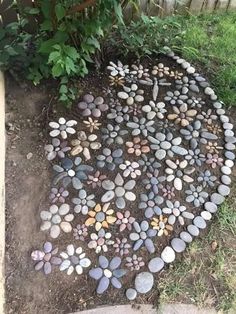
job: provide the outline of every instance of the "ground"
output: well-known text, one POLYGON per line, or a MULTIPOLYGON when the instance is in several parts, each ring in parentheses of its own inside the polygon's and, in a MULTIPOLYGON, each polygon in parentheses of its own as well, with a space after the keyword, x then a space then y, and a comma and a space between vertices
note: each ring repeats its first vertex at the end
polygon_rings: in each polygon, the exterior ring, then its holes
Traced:
MULTIPOLYGON (((45 205, 45 199, 50 183, 52 173, 50 165, 46 163, 43 150, 48 129, 48 123, 51 116, 58 116, 57 110, 61 113, 64 109, 55 106, 53 97, 47 92, 54 87, 47 89, 43 87, 37 89, 27 86, 18 86, 8 77, 7 82, 7 110, 6 114, 7 144, 6 179, 7 194, 6 215, 7 219, 6 234, 7 309, 8 313, 57 313, 64 313, 101 304, 114 304, 125 302, 124 298, 118 299, 119 295, 113 294, 110 300, 105 300, 94 295, 81 298, 77 295, 86 296, 85 282, 80 282, 79 287, 76 278, 69 279, 58 272, 49 281, 40 273, 35 273, 30 257, 30 252, 46 240, 46 235, 38 230, 40 222, 39 213, 45 205), (70 289, 66 288, 70 283, 70 289)), ((201 239, 194 242, 176 263, 169 267, 169 270, 162 272, 156 286, 147 297, 138 299, 139 303, 153 302, 157 306, 162 302, 176 301, 197 304, 201 306, 213 306, 226 311, 232 306, 235 298, 234 292, 235 274, 235 256, 233 256, 236 221, 236 216, 233 208, 236 201, 232 198, 223 205, 213 222, 208 233, 202 233, 201 239)), ((236 116, 232 108, 229 116, 236 116)), ((96 288, 94 283, 91 289, 96 288)))

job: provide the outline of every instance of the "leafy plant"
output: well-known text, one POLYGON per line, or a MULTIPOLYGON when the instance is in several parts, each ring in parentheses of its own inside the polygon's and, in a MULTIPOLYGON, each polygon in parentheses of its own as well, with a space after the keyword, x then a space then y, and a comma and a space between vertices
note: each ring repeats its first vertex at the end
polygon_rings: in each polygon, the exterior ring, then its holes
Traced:
POLYGON ((93 57, 96 51, 101 49, 99 40, 109 31, 114 23, 123 24, 122 5, 126 5, 128 1, 108 0, 56 0, 52 1, 44 0, 40 0, 35 3, 35 8, 25 8, 20 5, 20 2, 13 1, 13 5, 8 9, 17 11, 19 16, 19 20, 0 29, 0 68, 3 70, 10 70, 15 73, 19 72, 23 72, 30 81, 37 85, 43 78, 48 78, 52 77, 59 80, 59 99, 69 106, 75 97, 76 90, 68 85, 76 77, 84 77, 88 72, 88 64, 94 62, 93 57), (35 22, 35 31, 31 34, 26 28, 32 18, 35 22))

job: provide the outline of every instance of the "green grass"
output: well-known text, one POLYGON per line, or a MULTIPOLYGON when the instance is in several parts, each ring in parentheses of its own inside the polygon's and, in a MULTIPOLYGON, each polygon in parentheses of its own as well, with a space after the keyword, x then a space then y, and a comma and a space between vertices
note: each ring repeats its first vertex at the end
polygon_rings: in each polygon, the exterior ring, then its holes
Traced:
POLYGON ((160 298, 160 303, 175 302, 180 302, 193 303, 201 307, 211 307, 215 306, 217 310, 226 313, 231 309, 232 313, 236 313, 236 292, 235 288, 236 282, 236 261, 235 252, 236 246, 235 242, 236 224, 236 211, 234 211, 236 200, 232 199, 223 204, 217 213, 216 218, 210 229, 209 233, 201 239, 197 240, 191 244, 182 258, 171 266, 169 270, 164 272, 159 282, 160 298), (213 249, 212 244, 213 240, 217 243, 217 247, 213 249))

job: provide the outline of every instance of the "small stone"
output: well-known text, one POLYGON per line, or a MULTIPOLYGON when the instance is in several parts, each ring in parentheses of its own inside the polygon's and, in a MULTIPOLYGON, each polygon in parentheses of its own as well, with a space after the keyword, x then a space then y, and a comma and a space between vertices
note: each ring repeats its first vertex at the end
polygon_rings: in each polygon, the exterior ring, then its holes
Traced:
POLYGON ((123 197, 119 197, 115 200, 117 201, 115 202, 117 207, 120 209, 124 209, 126 204, 124 198, 123 197))
POLYGON ((229 150, 234 150, 236 147, 234 144, 230 143, 226 143, 225 146, 226 149, 229 150))
POLYGON ((109 191, 114 189, 115 187, 114 181, 113 183, 111 180, 105 180, 102 182, 102 186, 105 190, 109 191))
POLYGON ((53 225, 50 230, 50 236, 55 239, 56 238, 59 236, 60 232, 60 227, 57 225, 53 225))
POLYGON ((222 166, 221 168, 221 172, 226 175, 230 175, 232 171, 231 170, 230 168, 226 166, 222 166))
POLYGON ((232 144, 236 143, 236 138, 233 136, 227 136, 226 135, 225 140, 227 143, 232 143, 232 144))
POLYGON ((200 229, 205 229, 206 227, 206 223, 204 219, 200 216, 196 216, 198 217, 195 217, 193 221, 194 225, 200 229))
POLYGON ((209 96, 214 94, 214 90, 212 88, 208 87, 206 87, 204 91, 206 95, 210 95, 209 96))
POLYGON ((188 152, 185 148, 178 146, 172 146, 171 150, 175 153, 180 155, 183 156, 187 154, 188 152))
POLYGON ((171 245, 174 250, 178 253, 179 253, 183 252, 186 248, 186 246, 185 242, 181 239, 177 238, 173 238, 171 241, 171 245))
POLYGON ((199 235, 199 229, 194 225, 191 224, 187 226, 187 229, 190 234, 196 237, 197 236, 199 235))
POLYGON ((156 258, 151 259, 148 264, 148 269, 149 267, 150 272, 155 273, 159 272, 162 268, 163 270, 164 265, 164 261, 159 257, 154 257, 156 258))
POLYGON ((215 213, 217 210, 217 205, 215 203, 211 202, 207 202, 204 204, 204 208, 211 213, 215 213))
POLYGON ((214 204, 219 205, 223 203, 225 199, 224 196, 221 195, 217 193, 213 193, 211 196, 211 202, 216 203, 214 204))
POLYGON ((162 252, 161 254, 161 258, 162 258, 164 262, 169 263, 173 262, 175 259, 175 253, 173 249, 169 246, 166 246, 162 252))
POLYGON ((62 222, 60 225, 61 229, 66 233, 70 233, 72 231, 72 227, 70 223, 66 222, 62 222))
POLYGON ((135 278, 135 287, 138 292, 143 294, 146 293, 152 289, 154 282, 154 278, 152 274, 148 272, 140 272, 135 278))
POLYGON ((234 162, 231 160, 226 160, 225 163, 226 166, 230 168, 232 168, 234 166, 234 162))
POLYGON ((139 234, 135 233, 131 233, 129 237, 130 237, 130 240, 135 241, 137 241, 139 238, 139 234))
POLYGON ((235 158, 235 154, 233 152, 227 151, 225 153, 225 157, 231 160, 234 160, 235 158))
POLYGON ((181 65, 183 69, 186 69, 190 67, 190 63, 185 61, 181 64, 181 65))
POLYGON ((108 191, 102 196, 101 201, 101 202, 106 203, 110 201, 110 200, 114 198, 115 194, 114 191, 108 191))
POLYGON ((67 204, 62 204, 59 209, 59 214, 62 215, 62 216, 67 214, 70 210, 70 206, 67 204))
POLYGON ((230 185, 231 184, 231 180, 229 176, 225 175, 224 174, 221 178, 222 183, 226 185, 230 185))
POLYGON ((110 282, 109 278, 108 278, 104 276, 104 277, 101 278, 97 287, 97 290, 96 290, 98 294, 102 294, 103 292, 107 290, 108 287, 110 282))
POLYGON ((120 92, 116 95, 118 95, 118 97, 125 100, 126 99, 129 97, 127 93, 125 92, 120 92))
POLYGON ((218 188, 219 195, 220 194, 223 196, 228 196, 230 193, 230 188, 226 185, 219 185, 218 188))
POLYGON ((210 220, 212 217, 211 213, 208 211, 202 211, 201 214, 202 218, 206 220, 210 220))
POLYGON ((26 157, 27 159, 28 160, 32 158, 33 156, 34 155, 30 152, 29 152, 26 157))
POLYGON ((226 122, 224 123, 223 124, 223 128, 226 129, 232 130, 233 128, 233 124, 231 123, 226 122))
POLYGON ((126 290, 126 297, 131 301, 135 299, 137 295, 137 291, 135 289, 131 288, 130 288, 126 290))
POLYGON ((218 138, 215 134, 208 132, 205 131, 201 133, 201 135, 202 137, 207 139, 210 140, 217 140, 218 138))
POLYGON ((234 136, 234 132, 232 130, 228 130, 228 129, 224 131, 224 135, 228 137, 233 136, 234 136))
POLYGON ((180 238, 187 243, 191 243, 193 239, 191 235, 187 232, 186 231, 182 231, 180 234, 180 238))
POLYGON ((195 68, 191 66, 189 67, 188 67, 186 71, 187 71, 188 74, 193 74, 195 72, 195 68))

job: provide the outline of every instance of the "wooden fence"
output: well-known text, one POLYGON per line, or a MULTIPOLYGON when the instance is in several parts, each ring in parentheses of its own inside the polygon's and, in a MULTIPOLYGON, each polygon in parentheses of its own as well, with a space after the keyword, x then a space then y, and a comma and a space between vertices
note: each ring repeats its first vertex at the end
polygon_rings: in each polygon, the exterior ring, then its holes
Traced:
MULTIPOLYGON (((189 12, 193 14, 198 14, 202 12, 213 12, 217 10, 227 11, 232 10, 236 10, 236 0, 139 0, 139 5, 140 11, 150 16, 161 16, 159 17, 167 16, 173 14, 180 14, 184 13, 189 12)), ((34 7, 34 0, 0 0, 0 24, 5 25, 9 23, 17 20, 17 14, 14 9, 11 8, 11 4, 16 1, 23 6, 34 7)), ((133 16, 137 16, 137 12, 133 6, 128 6, 125 11, 125 15, 127 19, 131 19, 133 16)), ((33 18, 32 21, 33 24, 33 18)))

